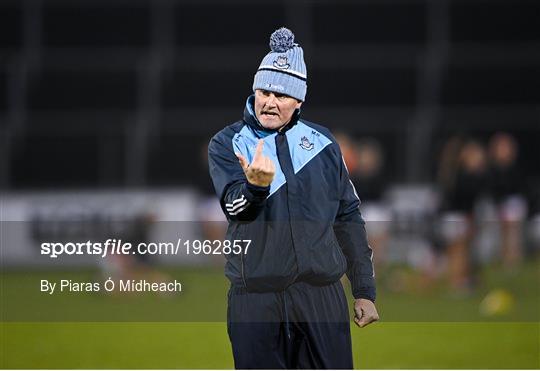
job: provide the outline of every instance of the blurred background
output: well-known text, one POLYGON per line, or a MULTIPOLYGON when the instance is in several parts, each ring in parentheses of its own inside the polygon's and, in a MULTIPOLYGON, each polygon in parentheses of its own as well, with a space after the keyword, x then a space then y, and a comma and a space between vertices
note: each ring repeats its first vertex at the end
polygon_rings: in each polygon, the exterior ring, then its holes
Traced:
MULTIPOLYGON (((207 171, 206 147, 213 134, 240 118, 256 69, 268 48, 269 34, 282 25, 292 29, 305 52, 308 75, 308 91, 301 117, 328 126, 339 140, 361 203, 375 257, 382 318, 390 321, 510 321, 534 324, 524 329, 505 328, 516 348, 493 342, 500 330, 487 326, 480 341, 468 331, 453 333, 485 346, 485 359, 476 347, 461 350, 462 365, 440 356, 440 348, 433 349, 433 355, 392 364, 384 354, 370 352, 369 367, 539 367, 540 253, 540 29, 540 2, 533 0, 433 0, 291 1, 55 0, 1 0, 0 5, 0 178, 2 234, 2 285, 5 321, 158 320, 156 305, 172 320, 218 321, 213 317, 174 299, 138 298, 138 308, 153 313, 110 318, 111 300, 96 299, 90 318, 88 303, 72 298, 63 302, 64 318, 53 302, 42 302, 35 285, 45 275, 81 280, 117 274, 122 277, 185 278, 224 313, 227 285, 222 275, 223 257, 185 256, 134 257, 130 260, 75 256, 56 261, 39 255, 39 243, 45 240, 59 241, 97 239, 113 234, 129 240, 222 239, 225 223, 207 171)), ((11 323, 5 325, 6 346, 13 350, 6 367, 102 367, 92 352, 64 363, 52 355, 49 363, 41 363, 37 350, 19 358, 19 346, 31 336, 39 342, 52 329, 31 331, 11 323)), ((232 367, 228 349, 212 363, 197 363, 196 350, 186 351, 186 363, 148 363, 146 367, 232 367)), ((389 324, 370 336, 385 338, 403 332, 389 324)), ((447 348, 445 340, 433 332, 418 341, 447 348)), ((146 364, 111 358, 105 367, 136 367, 146 364)), ((137 359, 131 352, 117 348, 128 360, 137 359)), ((225 338, 217 340, 216 347, 229 346, 225 338)), ((366 353, 355 364, 365 366, 366 353)))

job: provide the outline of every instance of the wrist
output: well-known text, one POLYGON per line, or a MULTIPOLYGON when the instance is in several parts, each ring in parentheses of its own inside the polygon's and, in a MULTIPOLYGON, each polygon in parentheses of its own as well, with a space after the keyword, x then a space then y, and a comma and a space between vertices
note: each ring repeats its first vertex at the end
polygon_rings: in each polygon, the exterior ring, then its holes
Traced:
POLYGON ((270 183, 266 183, 258 180, 252 179, 248 179, 247 181, 249 185, 256 187, 263 188, 269 187, 270 185, 270 183))
POLYGON ((253 184, 248 181, 245 184, 245 190, 244 192, 249 202, 258 201, 260 202, 266 199, 266 198, 269 194, 270 190, 270 186, 259 186, 255 184, 253 184))

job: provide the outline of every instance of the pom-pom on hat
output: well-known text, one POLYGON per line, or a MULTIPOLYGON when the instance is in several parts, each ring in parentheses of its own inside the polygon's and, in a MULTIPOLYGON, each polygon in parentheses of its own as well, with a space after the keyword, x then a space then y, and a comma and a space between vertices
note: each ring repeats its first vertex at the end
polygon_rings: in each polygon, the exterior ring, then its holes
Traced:
POLYGON ((294 35, 289 29, 282 27, 274 32, 270 37, 270 47, 271 51, 264 57, 254 77, 253 90, 260 89, 288 95, 304 102, 307 89, 307 72, 303 54, 303 49, 296 43, 294 43, 294 35))

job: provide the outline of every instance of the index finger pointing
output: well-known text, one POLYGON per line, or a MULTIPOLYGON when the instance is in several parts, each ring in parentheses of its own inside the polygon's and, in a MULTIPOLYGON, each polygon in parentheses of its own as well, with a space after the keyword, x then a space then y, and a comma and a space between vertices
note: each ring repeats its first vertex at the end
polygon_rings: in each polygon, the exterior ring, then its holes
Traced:
POLYGON ((261 138, 258 142, 255 153, 253 160, 255 160, 262 156, 264 144, 264 140, 262 139, 261 138))

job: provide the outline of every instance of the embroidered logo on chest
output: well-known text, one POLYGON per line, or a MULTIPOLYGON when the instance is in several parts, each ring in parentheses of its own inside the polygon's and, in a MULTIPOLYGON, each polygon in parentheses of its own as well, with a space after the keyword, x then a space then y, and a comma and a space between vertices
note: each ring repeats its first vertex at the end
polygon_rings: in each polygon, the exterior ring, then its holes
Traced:
POLYGON ((310 151, 314 148, 314 143, 311 143, 306 136, 303 136, 301 139, 301 143, 298 145, 305 150, 310 151))

